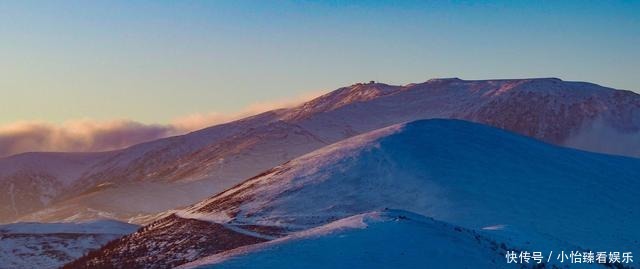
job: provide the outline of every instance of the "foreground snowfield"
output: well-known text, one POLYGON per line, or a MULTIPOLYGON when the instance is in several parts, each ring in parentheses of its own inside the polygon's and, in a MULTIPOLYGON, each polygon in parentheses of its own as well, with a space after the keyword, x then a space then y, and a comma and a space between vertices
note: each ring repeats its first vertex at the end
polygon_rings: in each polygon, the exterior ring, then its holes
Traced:
POLYGON ((18 223, 7 225, 0 225, 0 268, 4 269, 15 268, 57 268, 68 262, 78 258, 89 251, 96 249, 110 241, 135 231, 139 226, 130 224, 107 220, 82 223, 18 223))
MULTIPOLYGON (((144 227, 141 231, 125 237, 73 264, 70 268, 91 268, 97 265, 118 267, 126 264, 136 268, 169 268, 165 261, 176 265, 234 249, 242 245, 229 245, 225 240, 242 239, 249 245, 276 238, 295 238, 305 231, 360 214, 392 208, 410 211, 481 235, 501 246, 526 251, 614 251, 640 253, 640 207, 640 159, 592 153, 556 146, 489 126, 458 120, 422 120, 392 126, 354 137, 318 150, 271 169, 228 190, 144 227), (178 235, 186 233, 190 236, 180 240, 178 235)), ((454 239, 451 245, 436 243, 443 247, 430 255, 446 257, 456 249, 473 248, 472 253, 485 253, 486 247, 466 244, 466 239, 454 239)), ((262 243, 253 259, 267 258, 279 249, 288 249, 289 244, 262 243)), ((391 227, 406 227, 381 224, 394 231, 394 236, 411 238, 415 230, 391 227)), ((340 240, 330 236, 325 239, 305 239, 312 249, 326 240, 340 240)), ((379 251, 363 239, 372 252, 379 251)), ((484 266, 475 268, 494 268, 493 264, 484 266)), ((371 234, 386 236, 383 231, 371 234)))
POLYGON ((386 210, 357 215, 333 222, 323 226, 294 234, 280 239, 240 248, 215 255, 178 267, 183 269, 191 268, 321 268, 508 268, 503 256, 507 250, 494 241, 476 232, 447 224, 409 212, 397 210, 386 210))

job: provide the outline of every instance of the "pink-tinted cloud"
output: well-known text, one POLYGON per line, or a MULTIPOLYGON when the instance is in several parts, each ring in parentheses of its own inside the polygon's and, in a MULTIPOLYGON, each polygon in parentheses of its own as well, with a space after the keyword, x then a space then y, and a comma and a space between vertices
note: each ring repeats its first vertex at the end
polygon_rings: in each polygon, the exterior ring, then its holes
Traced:
POLYGON ((239 119, 260 113, 275 109, 292 107, 317 97, 327 92, 325 91, 311 91, 292 98, 291 98, 254 103, 234 113, 219 113, 215 112, 203 113, 198 113, 176 118, 171 121, 171 126, 178 130, 186 132, 200 129, 214 125, 239 119))
POLYGON ((253 104, 235 113, 199 113, 173 119, 169 124, 145 124, 130 120, 121 120, 99 121, 87 119, 79 120, 73 120, 60 124, 53 124, 45 122, 18 122, 0 127, 0 157, 3 157, 25 152, 44 151, 71 151, 76 152, 103 151, 123 148, 135 144, 175 135, 182 134, 217 124, 234 120, 262 112, 274 109, 293 106, 317 96, 321 93, 316 91, 312 94, 307 94, 294 98, 253 104))
POLYGON ((147 125, 132 121, 126 120, 100 121, 82 120, 68 122, 58 125, 42 122, 17 122, 0 128, 0 156, 6 156, 24 152, 41 151, 101 151, 122 148, 134 144, 148 141, 176 134, 176 130, 172 126, 166 125, 147 125))

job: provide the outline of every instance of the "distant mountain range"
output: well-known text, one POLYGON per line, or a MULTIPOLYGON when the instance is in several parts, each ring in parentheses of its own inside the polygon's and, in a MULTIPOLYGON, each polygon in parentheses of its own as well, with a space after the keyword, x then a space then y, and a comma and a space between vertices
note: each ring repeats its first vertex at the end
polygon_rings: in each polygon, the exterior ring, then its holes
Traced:
POLYGON ((382 128, 327 146, 270 169, 210 198, 182 210, 168 212, 166 216, 67 265, 68 268, 167 268, 191 262, 187 267, 244 268, 279 268, 278 264, 292 263, 287 268, 306 266, 303 257, 311 257, 316 267, 323 264, 332 265, 351 262, 360 267, 375 261, 375 254, 389 249, 389 256, 381 256, 379 265, 427 264, 428 254, 438 253, 438 257, 455 257, 456 250, 468 250, 469 259, 442 262, 480 268, 506 267, 504 256, 507 250, 541 251, 545 253, 562 250, 597 251, 619 250, 639 253, 640 195, 640 159, 593 153, 552 145, 507 131, 466 121, 437 119, 416 121, 382 128), (376 246, 375 239, 396 238, 388 243, 398 244, 376 246), (341 249, 354 256, 333 255, 341 249), (406 210, 414 213, 390 210, 385 208, 406 210), (357 244, 359 249, 348 248, 357 244))
POLYGON ((108 220, 99 220, 83 223, 20 223, 4 225, 0 225, 0 268, 57 268, 80 257, 89 251, 94 250, 113 240, 136 231, 138 227, 135 225, 108 220))
POLYGON ((0 159, 0 222, 23 221, 74 221, 111 218, 138 223, 146 223, 157 218, 156 214, 172 208, 183 207, 225 190, 263 171, 310 152, 347 138, 398 123, 431 118, 464 119, 505 129, 554 144, 601 152, 640 157, 640 95, 628 91, 616 90, 584 82, 568 82, 553 78, 469 81, 454 79, 433 79, 423 83, 395 86, 379 83, 357 84, 341 88, 293 108, 276 110, 180 136, 140 144, 121 150, 97 153, 27 153, 0 159))

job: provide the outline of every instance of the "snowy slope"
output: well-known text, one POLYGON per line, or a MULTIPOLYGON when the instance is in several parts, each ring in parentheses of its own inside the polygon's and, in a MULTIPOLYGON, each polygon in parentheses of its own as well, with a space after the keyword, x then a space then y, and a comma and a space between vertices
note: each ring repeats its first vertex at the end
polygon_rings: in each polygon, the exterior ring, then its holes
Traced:
POLYGON ((495 241, 531 251, 578 249, 602 250, 609 249, 638 252, 640 236, 640 188, 640 159, 598 154, 559 147, 495 128, 459 120, 424 120, 384 128, 328 146, 271 169, 213 197, 151 224, 142 231, 118 241, 109 247, 95 253, 90 262, 81 260, 73 266, 80 268, 93 264, 121 264, 121 255, 129 249, 153 249, 153 253, 141 251, 126 257, 137 262, 134 267, 163 266, 162 262, 147 259, 160 253, 175 260, 186 261, 232 249, 214 240, 207 245, 216 245, 216 250, 200 252, 196 249, 189 251, 198 238, 207 238, 210 228, 202 223, 224 226, 223 233, 235 232, 256 238, 267 239, 314 228, 346 217, 386 208, 407 210, 471 230, 486 230, 495 241), (185 230, 196 237, 178 241, 170 230, 180 233, 185 230), (200 228, 188 223, 199 223, 200 228))
POLYGON ((354 268, 509 268, 504 261, 504 253, 508 250, 502 248, 498 243, 476 232, 433 220, 419 215, 397 210, 388 210, 357 215, 336 221, 329 224, 264 243, 239 248, 201 259, 177 268, 354 268))
POLYGON ((25 153, 6 158, 0 158, 0 224, 27 212, 34 211, 49 205, 68 188, 73 184, 73 179, 80 177, 82 172, 106 157, 109 153, 25 153))
POLYGON ((611 247, 636 247, 640 234, 634 227, 640 227, 640 200, 640 163, 638 159, 596 154, 558 147, 489 127, 462 121, 448 120, 428 120, 393 126, 340 142, 296 159, 210 199, 206 200, 178 214, 186 217, 234 223, 308 228, 357 213, 388 207, 408 210, 473 229, 503 224, 514 230, 545 235, 586 248, 611 247))
POLYGON ((135 231, 138 226, 109 220, 102 220, 85 223, 51 223, 47 224, 37 223, 18 223, 7 225, 0 225, 0 268, 56 268, 74 259, 78 258, 89 251, 100 247, 108 242, 135 231))
MULTIPOLYGON (((93 219, 97 217, 107 217, 130 221, 147 220, 149 214, 155 214, 167 209, 185 206, 222 191, 262 171, 332 143, 363 133, 398 123, 428 118, 452 118, 465 119, 491 125, 560 145, 568 145, 578 148, 638 156, 640 149, 640 96, 632 92, 615 90, 584 82, 569 82, 551 78, 538 79, 465 81, 458 79, 434 79, 423 83, 395 86, 378 83, 353 85, 339 89, 294 108, 275 110, 237 121, 215 126, 185 135, 145 143, 110 153, 89 167, 61 166, 74 172, 65 177, 53 176, 45 170, 36 178, 56 178, 42 183, 36 180, 23 180, 30 175, 0 173, 0 191, 10 195, 3 196, 7 203, 0 207, 0 222, 12 221, 17 215, 21 221, 52 221, 93 219), (28 181, 44 189, 34 194, 29 192, 29 188, 10 183, 28 181), (13 208, 10 197, 29 197, 29 203, 17 203, 13 208), (56 182, 71 182, 69 186, 56 182)), ((1 163, 8 160, 0 159, 0 168, 5 167, 1 163)))
POLYGON ((185 206, 228 188, 246 178, 287 160, 308 152, 324 145, 307 132, 294 125, 275 120, 273 112, 181 136, 150 142, 112 153, 109 156, 82 173, 80 177, 73 180, 74 184, 64 190, 59 196, 55 197, 54 204, 44 209, 21 217, 20 221, 44 221, 89 220, 98 217, 105 217, 127 220, 181 206, 185 206))
POLYGON ((104 245, 100 250, 89 252, 86 256, 67 264, 63 268, 75 269, 80 268, 170 268, 199 258, 242 246, 254 244, 266 241, 266 237, 254 235, 241 228, 234 228, 224 224, 214 223, 192 219, 185 219, 171 215, 146 226, 134 233, 104 245), (149 244, 132 244, 123 246, 121 242, 135 242, 137 241, 145 242, 156 241, 149 244))

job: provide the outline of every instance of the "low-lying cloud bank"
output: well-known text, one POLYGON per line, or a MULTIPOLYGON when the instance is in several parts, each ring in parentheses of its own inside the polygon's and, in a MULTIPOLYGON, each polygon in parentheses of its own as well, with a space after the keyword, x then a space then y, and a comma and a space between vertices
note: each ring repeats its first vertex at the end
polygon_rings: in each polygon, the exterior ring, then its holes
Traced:
POLYGON ((54 151, 77 152, 103 151, 124 148, 131 145, 171 136, 183 134, 217 124, 234 120, 277 108, 291 107, 318 96, 322 92, 318 91, 313 93, 299 96, 294 98, 253 104, 235 113, 198 113, 177 118, 166 124, 146 124, 126 119, 99 121, 89 119, 71 120, 58 125, 45 122, 31 121, 18 122, 0 127, 0 158, 26 152, 54 151))
POLYGON ((564 143, 567 146, 590 151, 619 155, 635 157, 640 157, 640 132, 622 132, 610 126, 603 119, 596 119, 591 123, 582 128, 573 136, 564 143))
POLYGON ((42 151, 101 151, 121 148, 131 145, 177 134, 177 130, 172 125, 149 125, 127 120, 98 121, 88 120, 76 120, 57 125, 44 122, 17 122, 0 128, 0 156, 7 156, 23 152, 42 151))

